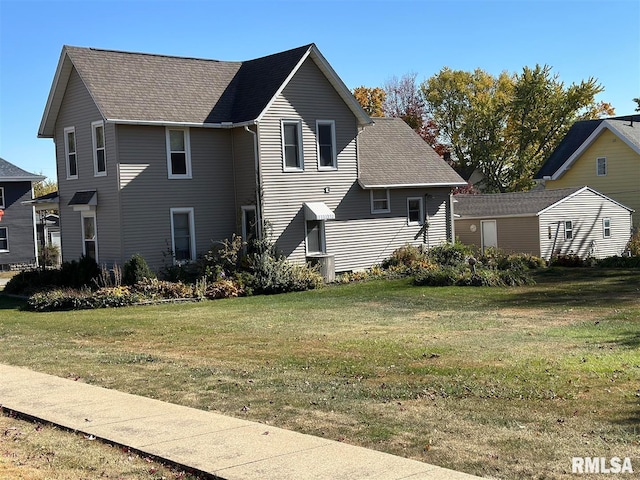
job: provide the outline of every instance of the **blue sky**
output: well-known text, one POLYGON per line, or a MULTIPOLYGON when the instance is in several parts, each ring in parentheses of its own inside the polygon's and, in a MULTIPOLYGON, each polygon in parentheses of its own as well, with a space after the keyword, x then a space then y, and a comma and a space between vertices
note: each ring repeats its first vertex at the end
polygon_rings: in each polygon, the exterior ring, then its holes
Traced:
POLYGON ((477 0, 473 1, 453 0, 181 0, 47 0, 0 0, 0 157, 34 173, 41 173, 55 180, 55 162, 53 140, 37 138, 37 132, 63 44, 69 45, 227 60, 248 60, 314 42, 349 88, 382 86, 392 77, 416 72, 419 83, 446 67, 465 70, 480 68, 496 75, 502 71, 519 72, 525 66, 548 63, 567 85, 594 76, 606 89, 597 99, 612 103, 618 115, 634 113, 634 97, 640 96, 640 0, 477 0))

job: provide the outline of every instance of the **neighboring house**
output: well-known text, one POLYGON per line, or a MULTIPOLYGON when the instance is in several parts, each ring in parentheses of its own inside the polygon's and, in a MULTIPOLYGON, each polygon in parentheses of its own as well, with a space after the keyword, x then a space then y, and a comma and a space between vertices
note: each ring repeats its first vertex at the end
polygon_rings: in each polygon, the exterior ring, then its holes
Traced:
POLYGON ((32 199, 33 189, 32 182, 43 181, 45 177, 27 172, 0 157, 0 210, 2 210, 0 220, 0 269, 5 270, 33 266, 37 265, 36 233, 35 224, 35 216, 33 207, 21 203, 32 199))
POLYGON ((598 258, 623 254, 631 234, 632 210, 587 186, 548 190, 535 190, 526 192, 472 195, 454 195, 455 226, 457 238, 464 244, 475 245, 483 250, 488 247, 496 247, 506 252, 527 253, 549 260, 554 255, 576 255, 582 257, 592 256, 598 258))
POLYGON ((138 252, 157 270, 168 260, 189 261, 236 232, 244 237, 267 234, 292 261, 323 261, 339 272, 370 267, 407 242, 437 244, 453 238, 450 190, 466 183, 402 122, 382 119, 371 120, 314 44, 249 61, 225 62, 64 46, 38 134, 55 140, 58 175, 63 260, 71 260, 85 253, 106 264, 122 263, 138 252))
MULTIPOLYGON (((41 254, 48 247, 55 247, 57 250, 57 258, 52 259, 48 259, 48 263, 59 264, 61 261, 60 255, 61 243, 61 237, 59 223, 59 201, 58 192, 56 191, 35 198, 32 200, 21 202, 26 205, 32 205, 35 209, 36 219, 37 241, 38 248, 41 254)), ((47 254, 51 254, 51 250, 46 250, 47 254)))
MULTIPOLYGON (((535 176, 535 180, 542 181, 547 189, 566 188, 564 187, 587 185, 636 211, 640 211, 640 115, 604 119, 581 121, 575 123, 535 176)), ((634 217, 634 228, 640 227, 640 214, 634 217)))

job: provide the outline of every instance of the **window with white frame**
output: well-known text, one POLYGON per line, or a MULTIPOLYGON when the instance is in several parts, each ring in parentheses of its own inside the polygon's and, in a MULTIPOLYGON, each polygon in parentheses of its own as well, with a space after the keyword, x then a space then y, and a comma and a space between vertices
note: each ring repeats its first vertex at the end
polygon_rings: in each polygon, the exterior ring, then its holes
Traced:
POLYGON ((335 136, 335 121, 331 120, 318 120, 316 123, 317 149, 318 161, 318 170, 333 170, 337 169, 336 143, 335 136))
POLYGON ((573 238, 573 224, 572 220, 568 220, 564 222, 564 226, 565 240, 569 240, 573 238))
POLYGON ((371 203, 371 213, 390 213, 390 197, 388 189, 374 189, 370 191, 371 203))
POLYGON ((303 170, 303 162, 302 135, 301 122, 297 120, 285 120, 281 121, 283 157, 283 169, 286 171, 296 171, 303 170))
POLYGON ((407 225, 422 225, 424 222, 424 206, 422 197, 408 197, 407 200, 407 225))
POLYGON ((254 240, 258 237, 258 228, 257 211, 255 205, 248 206, 242 206, 242 236, 244 241, 247 242, 254 240))
POLYGON ((606 238, 610 238, 611 236, 611 222, 610 218, 603 218, 602 222, 603 224, 603 237, 606 238))
POLYGON ((97 121, 91 123, 92 129, 93 152, 94 168, 94 176, 102 176, 106 175, 106 155, 105 146, 104 123, 101 121, 97 121))
POLYGON ((607 174, 607 161, 606 157, 600 157, 596 159, 597 167, 597 176, 606 176, 607 174))
POLYGON ((78 178, 77 159, 75 127, 66 127, 64 130, 66 167, 67 179, 73 179, 78 178))
POLYGON ((0 187, 0 208, 4 209, 5 207, 5 196, 4 187, 0 187))
POLYGON ((325 222, 322 220, 306 220, 306 240, 307 254, 322 254, 326 253, 325 230, 325 222))
POLYGON ((194 208, 171 208, 171 221, 172 249, 175 261, 178 263, 194 260, 196 247, 195 240, 194 215, 194 208))
POLYGON ((82 222, 83 253, 87 257, 94 259, 97 263, 98 259, 97 242, 97 229, 95 212, 82 212, 81 218, 82 222))
POLYGON ((166 128, 166 134, 167 154, 168 178, 172 179, 187 178, 192 178, 190 147, 190 133, 188 128, 166 128))
POLYGON ((6 227, 0 227, 0 251, 7 252, 9 251, 8 238, 8 228, 6 227))

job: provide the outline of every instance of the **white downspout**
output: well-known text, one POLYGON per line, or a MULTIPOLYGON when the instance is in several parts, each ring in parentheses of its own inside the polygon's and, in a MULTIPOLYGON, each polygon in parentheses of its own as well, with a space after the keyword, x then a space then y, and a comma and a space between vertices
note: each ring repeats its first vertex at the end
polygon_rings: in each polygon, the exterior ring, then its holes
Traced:
POLYGON ((250 129, 248 125, 244 125, 244 129, 253 135, 254 151, 254 166, 255 170, 256 192, 256 208, 258 217, 257 228, 258 237, 262 239, 262 221, 263 217, 262 204, 262 183, 259 160, 259 151, 258 146, 257 133, 250 129))

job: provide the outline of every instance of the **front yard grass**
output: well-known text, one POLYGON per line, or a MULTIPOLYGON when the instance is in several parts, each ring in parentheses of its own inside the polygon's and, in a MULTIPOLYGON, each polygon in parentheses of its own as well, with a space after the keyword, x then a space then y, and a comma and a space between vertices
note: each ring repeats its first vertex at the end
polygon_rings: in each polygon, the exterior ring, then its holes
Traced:
POLYGON ((510 479, 570 477, 572 457, 631 457, 635 472, 640 471, 640 272, 591 269, 552 269, 536 274, 537 285, 512 288, 413 287, 408 280, 380 281, 326 287, 316 291, 181 304, 69 312, 33 313, 18 310, 20 300, 0 297, 0 361, 80 381, 351 443, 482 476, 510 479))

